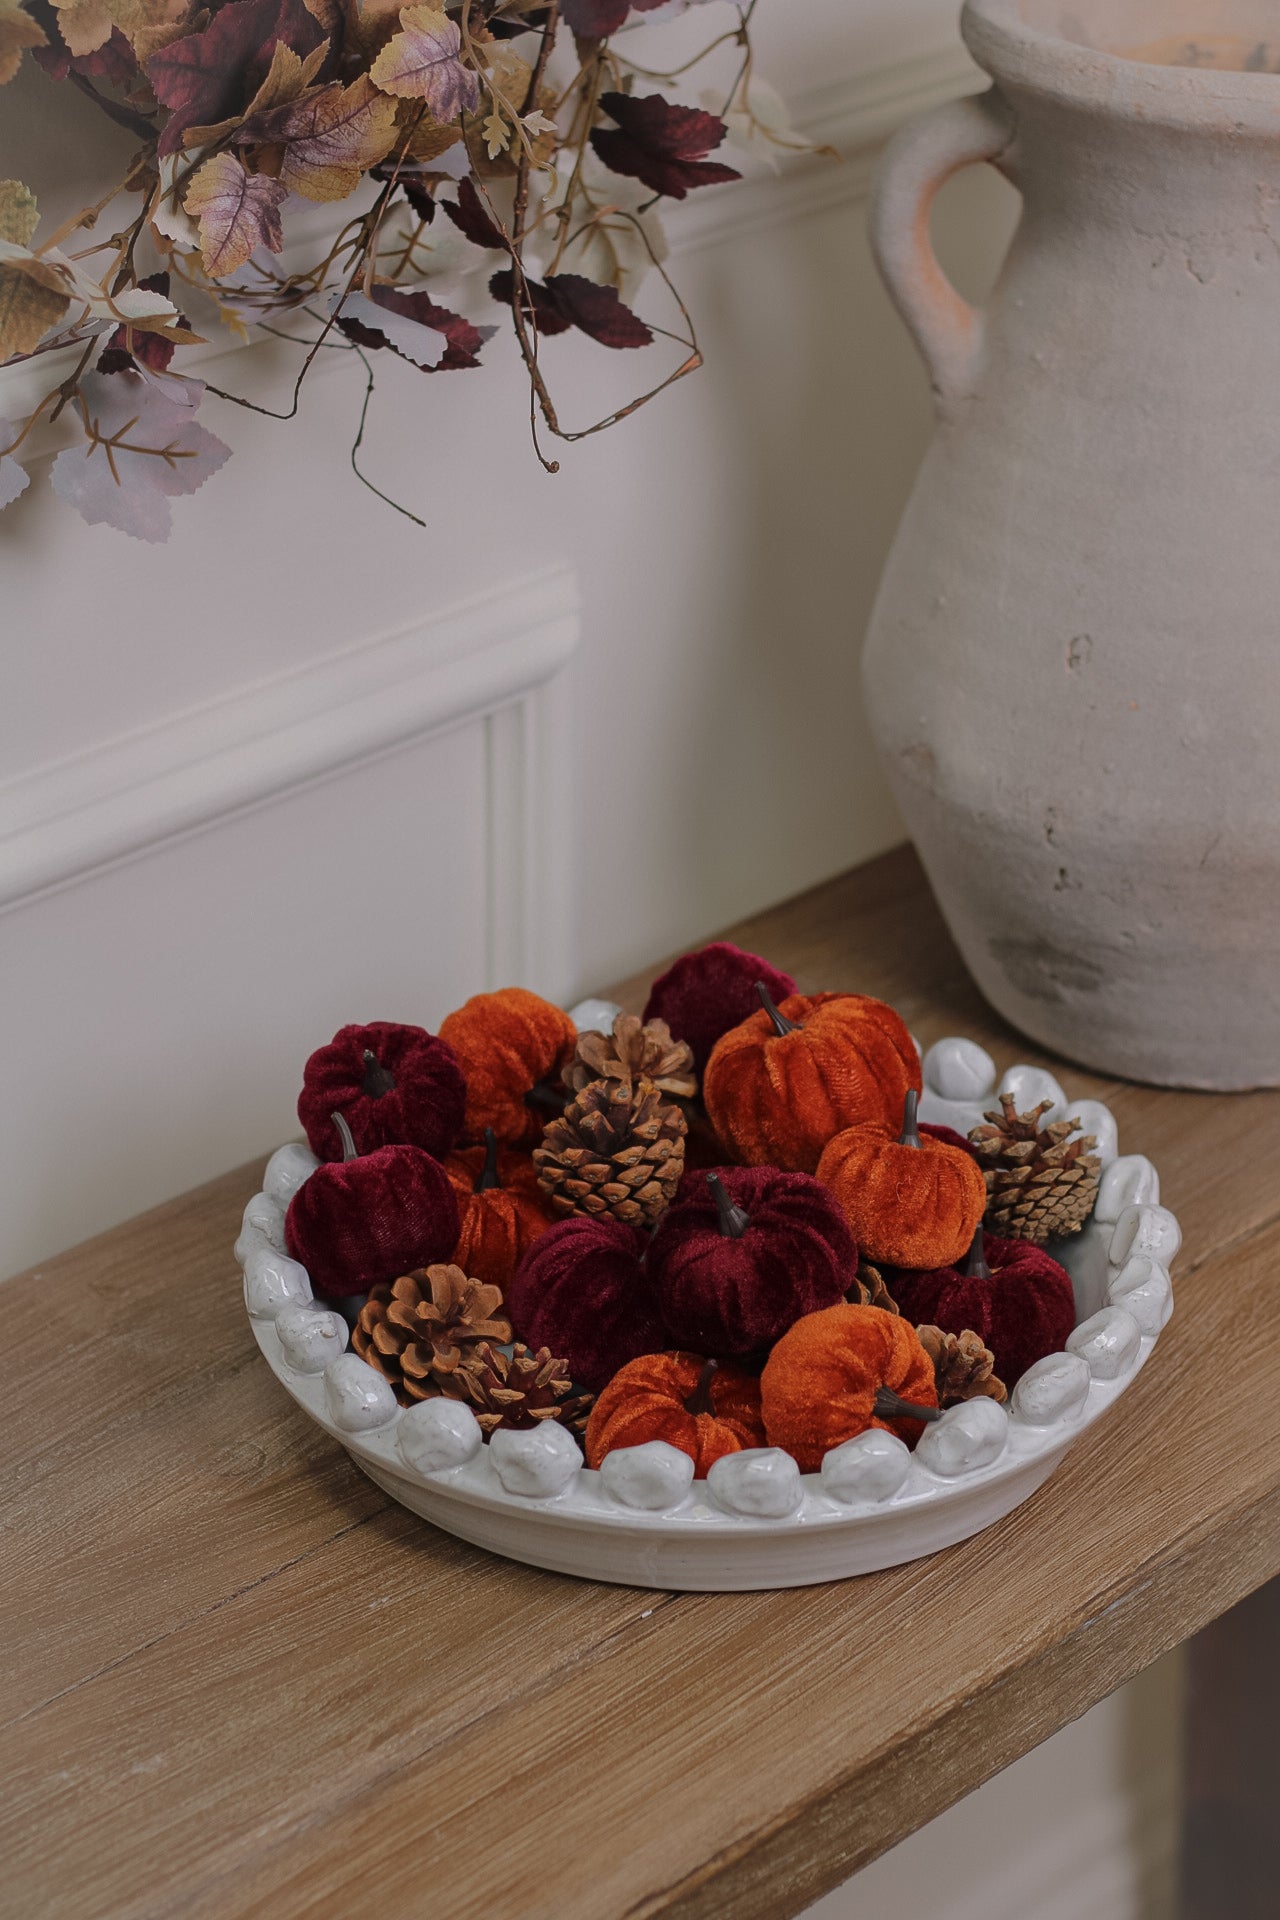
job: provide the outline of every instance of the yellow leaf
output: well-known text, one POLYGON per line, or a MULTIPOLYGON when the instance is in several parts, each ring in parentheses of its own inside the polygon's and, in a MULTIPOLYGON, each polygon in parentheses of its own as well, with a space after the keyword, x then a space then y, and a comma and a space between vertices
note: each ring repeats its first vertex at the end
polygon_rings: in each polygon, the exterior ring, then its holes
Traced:
POLYGON ((0 180, 0 239, 24 247, 29 245, 38 224, 39 216, 35 197, 23 183, 15 180, 0 180))
POLYGON ((0 360, 33 351, 43 337, 67 312, 70 300, 56 273, 32 256, 16 257, 10 250, 0 261, 0 360))
POLYGON ((7 83, 17 72, 25 49, 48 45, 46 36, 34 19, 18 4, 18 0, 0 0, 0 85, 7 83))
POLYGON ((58 13, 58 27, 67 49, 73 56, 82 57, 98 50, 110 39, 113 22, 104 0, 51 0, 58 13))

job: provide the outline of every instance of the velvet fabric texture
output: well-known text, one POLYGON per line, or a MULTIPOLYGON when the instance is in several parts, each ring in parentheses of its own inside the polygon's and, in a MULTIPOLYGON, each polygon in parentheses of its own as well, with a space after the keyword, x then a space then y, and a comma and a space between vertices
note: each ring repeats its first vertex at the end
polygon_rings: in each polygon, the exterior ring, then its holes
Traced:
POLYGON ((872 1427, 885 1427, 913 1446, 923 1430, 923 1422, 909 1418, 883 1419, 873 1411, 877 1390, 886 1386, 914 1405, 938 1406, 934 1366, 910 1322, 873 1306, 840 1305, 799 1320, 775 1347, 761 1378, 762 1410, 768 1443, 790 1453, 804 1472, 817 1472, 826 1452, 872 1427))
POLYGON ((382 1021, 343 1027, 326 1046, 313 1053, 307 1063, 296 1111, 313 1152, 322 1160, 342 1160, 343 1148, 330 1115, 338 1110, 347 1121, 357 1148, 363 1155, 385 1145, 408 1143, 442 1160, 456 1141, 463 1123, 466 1089, 462 1070, 452 1047, 419 1027, 382 1021))
POLYGON ((931 1271, 891 1275, 889 1284, 902 1312, 918 1325, 931 1323, 952 1334, 972 1329, 994 1355, 996 1376, 1011 1390, 1026 1369, 1045 1356, 1062 1350, 1076 1323, 1074 1296, 1070 1275, 1042 1249, 1029 1242, 986 1235, 982 1249, 991 1277, 967 1274, 964 1263, 931 1271))
POLYGON ((716 1043, 703 1079, 704 1101, 713 1126, 734 1160, 750 1165, 771 1165, 812 1173, 832 1136, 863 1121, 897 1125, 907 1090, 921 1087, 920 1062, 908 1030, 894 1010, 879 1000, 854 993, 788 997, 777 1011, 798 1030, 779 1034, 771 1014, 762 1007, 716 1043))
POLYGON ((537 1237, 549 1228, 554 1219, 539 1185, 530 1155, 502 1148, 496 1155, 496 1185, 478 1186, 486 1171, 486 1150, 482 1146, 457 1150, 445 1163, 445 1170, 455 1191, 459 1212, 459 1236, 452 1260, 470 1277, 507 1289, 521 1258, 537 1237))
POLYGON ((980 1167, 968 1152, 922 1134, 917 1145, 903 1142, 895 1129, 881 1123, 869 1123, 840 1132, 830 1141, 818 1164, 818 1179, 830 1189, 843 1209, 864 1257, 872 1262, 911 1269, 943 1268, 960 1258, 968 1248, 986 1207, 986 1186, 980 1167))
POLYGON ((687 1175, 654 1234, 649 1260, 662 1316, 673 1340, 690 1350, 716 1356, 745 1356, 774 1343, 798 1318, 841 1301, 857 1276, 857 1247, 838 1202, 812 1176, 768 1167, 722 1167, 714 1175, 729 1201, 747 1215, 747 1225, 733 1238, 722 1227, 719 1203, 703 1172, 687 1175))
POLYGON ((411 1271, 448 1261, 457 1242, 459 1223, 456 1195, 441 1165, 417 1146, 396 1143, 346 1162, 336 1161, 318 1167, 296 1193, 286 1213, 285 1234, 288 1253, 307 1268, 314 1290, 338 1297, 360 1294, 411 1271))
POLYGON ((760 1382, 732 1365, 720 1365, 708 1376, 708 1363, 699 1355, 669 1351, 636 1359, 620 1371, 599 1396, 588 1420, 585 1455, 589 1466, 596 1469, 611 1450, 661 1440, 687 1454, 695 1462, 695 1478, 703 1480, 717 1460, 735 1452, 766 1444, 760 1408, 760 1382))
POLYGON ((521 1262, 506 1293, 506 1304, 516 1335, 535 1350, 544 1347, 567 1361, 573 1380, 597 1392, 621 1369, 639 1356, 653 1354, 671 1345, 658 1313, 653 1286, 643 1262, 648 1236, 613 1220, 577 1216, 558 1222, 538 1237, 521 1262))
POLYGON ((654 981, 643 1013, 643 1020, 664 1019, 673 1037, 690 1045, 700 1075, 717 1040, 759 1008, 757 985, 762 980, 774 1001, 789 997, 796 992, 794 980, 761 958, 727 942, 714 942, 675 961, 671 967, 654 981))
POLYGON ((966 1152, 977 1161, 976 1151, 967 1137, 945 1124, 918 1122, 918 1130, 922 1136, 926 1135, 935 1140, 966 1152))
POLYGON ((575 1025, 560 1008, 523 988, 509 988, 474 996, 441 1023, 440 1035, 458 1055, 466 1081, 466 1106, 463 1130, 468 1142, 479 1143, 490 1126, 504 1144, 531 1147, 539 1140, 546 1114, 532 1111, 525 1098, 542 1081, 557 1080, 573 1055, 577 1037, 575 1025))

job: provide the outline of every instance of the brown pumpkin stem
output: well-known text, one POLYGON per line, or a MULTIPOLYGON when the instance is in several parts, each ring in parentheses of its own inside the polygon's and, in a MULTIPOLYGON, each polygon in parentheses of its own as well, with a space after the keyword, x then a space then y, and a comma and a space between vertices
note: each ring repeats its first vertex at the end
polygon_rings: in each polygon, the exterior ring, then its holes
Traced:
POLYGON ((557 1114, 561 1113, 573 1096, 546 1082, 540 1082, 532 1087, 524 1096, 524 1104, 531 1109, 545 1109, 557 1114))
POLYGON ((985 1256, 985 1239, 983 1226, 980 1221, 977 1227, 961 1272, 965 1277, 991 1279, 993 1274, 985 1256))
POLYGON ((498 1143, 495 1130, 491 1127, 485 1127, 484 1132, 485 1156, 482 1168, 473 1188, 475 1194, 501 1188, 501 1183, 498 1172, 498 1143))
POLYGON ((704 1363, 698 1381, 689 1397, 684 1402, 685 1410, 695 1417, 701 1414, 711 1414, 713 1410, 711 1395, 711 1383, 718 1369, 718 1360, 710 1359, 704 1363))
POLYGON ((942 1410, 935 1406, 931 1407, 907 1401, 887 1386, 882 1386, 877 1390, 873 1404, 876 1416, 882 1419, 912 1418, 926 1422, 936 1422, 942 1418, 942 1410))
POLYGON ((354 1160, 359 1156, 349 1124, 342 1113, 335 1111, 329 1116, 342 1144, 342 1158, 344 1163, 354 1160))
POLYGON ((366 1048, 363 1052, 364 1073, 362 1083, 362 1091, 367 1097, 378 1099, 396 1089, 395 1077, 377 1059, 373 1052, 366 1048))
POLYGON ((761 1001, 762 1005, 772 1021, 776 1034, 781 1037, 801 1030, 800 1025, 784 1016, 772 998, 765 983, 761 981, 756 983, 756 989, 761 1001))
POLYGON ((920 1149, 923 1144, 918 1129, 918 1095, 915 1089, 908 1089, 904 1099, 903 1123, 899 1141, 901 1145, 920 1149))
POLYGON ((719 1219, 719 1229, 724 1238, 737 1239, 742 1237, 750 1223, 750 1217, 747 1211, 734 1203, 716 1172, 708 1172, 705 1177, 716 1203, 719 1219))

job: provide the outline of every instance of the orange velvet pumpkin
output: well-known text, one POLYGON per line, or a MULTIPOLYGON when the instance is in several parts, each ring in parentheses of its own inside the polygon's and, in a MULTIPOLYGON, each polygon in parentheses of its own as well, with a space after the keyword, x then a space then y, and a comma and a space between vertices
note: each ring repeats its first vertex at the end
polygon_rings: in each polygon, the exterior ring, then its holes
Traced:
POLYGON ((576 1047, 576 1028, 565 1012, 534 993, 517 987, 474 996, 441 1023, 440 1034, 458 1057, 466 1080, 466 1106, 463 1127, 466 1140, 478 1144, 489 1126, 504 1144, 532 1146, 540 1138, 543 1117, 526 1105, 527 1098, 543 1081, 557 1080, 576 1047))
POLYGON ((599 1395, 589 1418, 586 1436, 587 1465, 596 1469, 610 1451, 661 1439, 695 1460, 695 1478, 705 1478, 715 1461, 737 1451, 765 1445, 760 1406, 760 1382, 738 1368, 686 1353, 670 1352, 643 1356, 622 1367, 599 1395))
POLYGON ((878 1265, 885 1263, 914 1270, 950 1267, 966 1252, 987 1205, 984 1176, 970 1152, 927 1135, 922 1137, 916 1126, 916 1093, 906 1095, 901 1135, 880 1122, 851 1127, 833 1138, 821 1156, 816 1173, 841 1204, 864 1258, 878 1265))
POLYGON ((487 1128, 485 1146, 459 1150, 445 1162, 445 1170, 458 1198, 460 1229, 453 1260, 470 1277, 506 1289, 524 1252, 555 1218, 546 1205, 531 1158, 524 1154, 500 1149, 493 1128, 487 1128))
POLYGON ((762 1008, 716 1042, 704 1074, 703 1098, 712 1127, 737 1162, 813 1173, 831 1136, 862 1122, 897 1123, 908 1089, 921 1087, 920 1061, 908 1030, 894 1010, 879 1000, 856 994, 791 995, 777 1008, 761 987, 762 1008))
POLYGON ((768 1443, 793 1455, 803 1472, 818 1471, 826 1452, 872 1427, 885 1427, 912 1445, 919 1436, 924 1418, 936 1417, 937 1395, 933 1363, 913 1327, 905 1320, 876 1307, 845 1304, 826 1309, 799 1319, 774 1347, 761 1378, 762 1411, 768 1443), (911 1418, 909 1407, 921 1408, 921 1414, 911 1418))

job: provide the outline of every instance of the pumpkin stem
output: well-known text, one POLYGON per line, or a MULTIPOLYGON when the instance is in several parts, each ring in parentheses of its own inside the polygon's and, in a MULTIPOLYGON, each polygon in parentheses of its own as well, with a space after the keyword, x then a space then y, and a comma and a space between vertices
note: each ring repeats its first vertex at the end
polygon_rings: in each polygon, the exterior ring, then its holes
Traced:
POLYGON ((685 1410, 694 1416, 712 1413, 711 1384, 718 1368, 718 1361, 713 1358, 704 1363, 698 1381, 689 1397, 684 1402, 685 1410))
POLYGON ((363 1052, 364 1073, 362 1083, 362 1091, 367 1097, 378 1099, 394 1090, 396 1086, 395 1078, 377 1059, 372 1050, 365 1048, 363 1052))
POLYGON ((983 1225, 979 1221, 961 1273, 966 1277, 990 1279, 994 1276, 985 1256, 985 1239, 983 1225))
POLYGON ((342 1158, 344 1163, 352 1161, 359 1156, 348 1122, 342 1113, 335 1111, 329 1116, 342 1144, 342 1158))
POLYGON ((776 1034, 781 1037, 801 1030, 799 1024, 792 1021, 783 1015, 773 1000, 764 981, 758 981, 756 985, 756 990, 760 998, 762 1005, 772 1021, 776 1034))
POLYGON ((915 1089, 908 1089, 905 1095, 903 1121, 899 1144, 915 1148, 921 1148, 923 1144, 918 1129, 917 1121, 919 1096, 915 1089))
POLYGON ((718 1174, 709 1171, 705 1177, 715 1199, 719 1217, 719 1228, 723 1237, 735 1240, 742 1237, 750 1223, 750 1217, 746 1210, 736 1205, 730 1198, 718 1174))
POLYGON ((498 1143, 495 1131, 491 1126, 484 1129, 485 1156, 483 1166, 472 1191, 478 1193, 501 1188, 501 1183, 498 1173, 498 1143))
POLYGON ((942 1410, 935 1406, 927 1406, 905 1400, 889 1387, 882 1385, 876 1392, 873 1407, 875 1415, 882 1419, 912 1418, 926 1422, 936 1422, 942 1418, 942 1410))
POLYGON ((546 1109, 558 1114, 568 1105, 572 1096, 547 1082, 540 1082, 532 1087, 524 1096, 524 1104, 531 1109, 546 1109))

